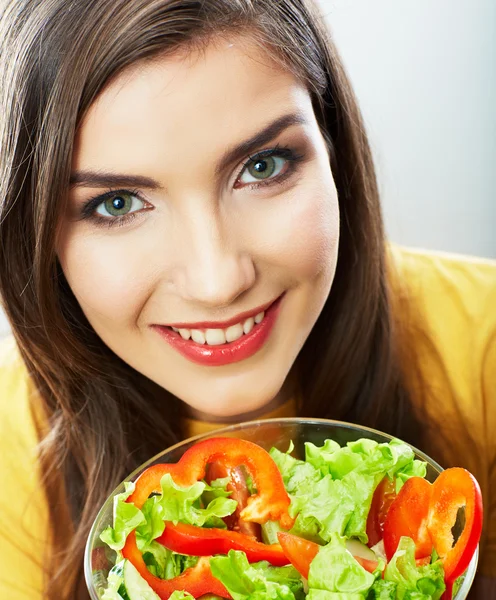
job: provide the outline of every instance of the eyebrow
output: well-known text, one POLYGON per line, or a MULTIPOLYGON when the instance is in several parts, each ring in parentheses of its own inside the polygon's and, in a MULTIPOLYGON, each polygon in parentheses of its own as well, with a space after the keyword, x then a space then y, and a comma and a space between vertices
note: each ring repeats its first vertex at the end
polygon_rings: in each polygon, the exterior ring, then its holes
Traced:
POLYGON ((298 125, 305 125, 307 121, 304 116, 298 113, 293 113, 282 116, 274 121, 252 137, 242 142, 238 145, 231 149, 227 150, 220 160, 216 168, 216 174, 220 174, 226 167, 248 156, 262 146, 270 142, 283 131, 291 126, 298 125))
POLYGON ((96 171, 76 171, 71 174, 70 183, 70 187, 81 187, 102 188, 107 187, 111 188, 120 187, 132 187, 155 190, 161 187, 159 183, 153 179, 148 177, 137 175, 116 174, 116 173, 96 171))
MULTIPOLYGON (((271 141, 290 126, 307 124, 307 120, 300 113, 293 113, 282 116, 271 123, 252 137, 227 150, 221 158, 216 167, 217 176, 228 166, 250 155, 257 149, 271 141)), ((134 187, 143 189, 158 190, 162 187, 157 181, 151 178, 139 175, 132 175, 98 171, 74 171, 70 177, 70 187, 110 188, 123 187, 134 187)))

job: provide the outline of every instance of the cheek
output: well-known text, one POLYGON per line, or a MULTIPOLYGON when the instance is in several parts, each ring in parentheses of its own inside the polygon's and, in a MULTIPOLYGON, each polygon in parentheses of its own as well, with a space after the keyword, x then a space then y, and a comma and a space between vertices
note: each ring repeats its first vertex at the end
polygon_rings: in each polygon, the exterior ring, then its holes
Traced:
POLYGON ((251 230, 255 232, 256 240, 252 245, 259 248, 261 258, 266 257, 272 265, 283 268, 296 281, 312 279, 321 275, 334 272, 339 236, 339 212, 337 194, 332 178, 320 179, 318 184, 296 186, 285 198, 282 204, 276 203, 264 214, 262 219, 252 224, 251 230))
POLYGON ((112 321, 117 323, 134 322, 147 296, 147 278, 142 269, 143 261, 138 255, 130 251, 134 244, 130 244, 126 236, 116 237, 73 235, 68 230, 59 244, 59 259, 65 276, 75 296, 89 321, 95 326, 99 323, 112 321))

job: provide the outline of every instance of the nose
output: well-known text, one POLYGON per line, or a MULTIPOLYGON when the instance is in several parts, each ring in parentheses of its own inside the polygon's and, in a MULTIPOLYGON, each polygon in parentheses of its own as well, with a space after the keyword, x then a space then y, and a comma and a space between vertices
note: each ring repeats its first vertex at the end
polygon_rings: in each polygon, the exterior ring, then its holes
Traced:
POLYGON ((197 303, 209 308, 222 308, 228 306, 238 297, 253 286, 256 276, 255 266, 249 253, 240 248, 235 235, 225 233, 229 228, 214 216, 205 218, 204 214, 202 218, 190 219, 187 234, 187 247, 186 256, 183 264, 177 273, 176 282, 177 289, 184 299, 197 303))

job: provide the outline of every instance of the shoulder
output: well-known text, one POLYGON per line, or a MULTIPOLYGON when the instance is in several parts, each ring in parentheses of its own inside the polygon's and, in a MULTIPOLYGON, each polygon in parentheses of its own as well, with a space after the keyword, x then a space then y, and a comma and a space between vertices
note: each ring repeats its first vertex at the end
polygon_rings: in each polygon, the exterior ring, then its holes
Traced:
POLYGON ((496 345, 496 260, 408 249, 392 246, 390 253, 390 276, 398 319, 407 324, 412 335, 411 341, 417 345, 418 352, 427 354, 432 365, 432 354, 437 354, 443 366, 450 371, 456 370, 461 375, 486 375, 488 371, 488 360, 494 360, 496 345))
POLYGON ((484 429, 488 440, 490 429, 496 427, 496 261, 441 253, 412 250, 393 246, 390 253, 390 274, 393 293, 393 304, 397 320, 402 328, 402 344, 409 344, 414 350, 429 391, 438 395, 437 404, 426 408, 440 417, 443 410, 463 415, 475 428, 484 429))
POLYGON ((38 423, 34 416, 33 401, 37 398, 25 367, 13 338, 8 338, 0 342, 0 438, 2 442, 2 451, 0 455, 0 474, 3 482, 15 480, 20 465, 29 464, 31 471, 36 464, 37 449, 39 441, 38 423))
POLYGON ((2 392, 6 392, 11 389, 13 390, 22 388, 26 388, 29 380, 27 370, 22 360, 19 350, 13 337, 9 336, 0 341, 0 388, 2 392))
POLYGON ((30 396, 33 392, 28 373, 13 337, 9 337, 0 341, 0 429, 4 446, 7 439, 13 442, 13 437, 22 437, 26 441, 34 442, 35 436, 32 428, 33 420, 30 396))
POLYGON ((453 306, 467 318, 480 318, 484 320, 494 315, 494 310, 490 310, 496 299, 496 260, 438 252, 413 249, 390 245, 389 251, 392 276, 403 289, 408 288, 410 293, 425 309, 453 306))
POLYGON ((40 478, 37 449, 39 441, 38 427, 33 416, 32 398, 33 389, 25 366, 12 337, 0 341, 0 478, 2 482, 2 496, 0 500, 0 560, 5 568, 0 569, 0 597, 7 597, 15 599, 40 598, 43 578, 42 561, 48 538, 48 517, 46 501, 40 478))

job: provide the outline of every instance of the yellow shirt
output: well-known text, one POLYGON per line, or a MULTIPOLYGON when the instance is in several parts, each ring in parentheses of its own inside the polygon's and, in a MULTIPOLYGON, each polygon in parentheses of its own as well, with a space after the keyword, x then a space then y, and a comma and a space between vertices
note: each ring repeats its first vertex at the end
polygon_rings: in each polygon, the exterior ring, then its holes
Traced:
MULTIPOLYGON (((479 571, 486 576, 496 577, 496 262, 492 261, 393 248, 391 254, 395 293, 407 294, 412 335, 408 342, 415 346, 423 379, 428 385, 416 398, 416 409, 425 422, 430 424, 429 448, 441 461, 444 467, 456 465, 467 467, 477 478, 483 491, 485 518, 479 567, 479 571)), ((36 452, 38 436, 29 407, 30 384, 26 371, 16 351, 13 341, 9 339, 0 346, 0 480, 2 487, 0 498, 0 597, 12 600, 40 600, 42 596, 42 561, 49 538, 48 516, 46 500, 40 486, 36 452)), ((187 425, 192 436, 216 426, 216 424, 200 424, 190 421, 187 425)), ((290 405, 281 409, 286 417, 295 410, 290 405)))

